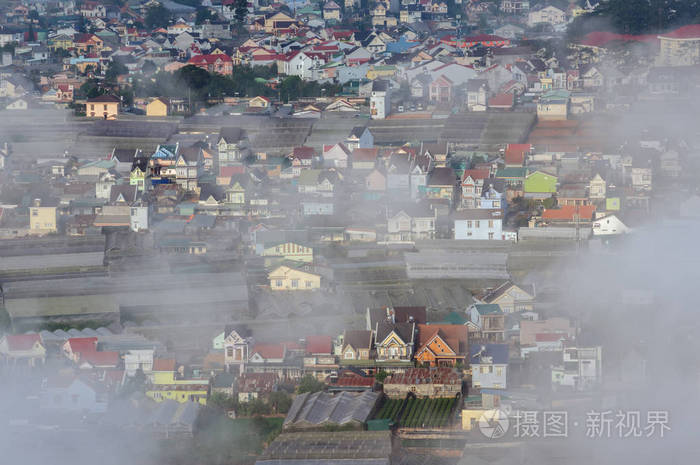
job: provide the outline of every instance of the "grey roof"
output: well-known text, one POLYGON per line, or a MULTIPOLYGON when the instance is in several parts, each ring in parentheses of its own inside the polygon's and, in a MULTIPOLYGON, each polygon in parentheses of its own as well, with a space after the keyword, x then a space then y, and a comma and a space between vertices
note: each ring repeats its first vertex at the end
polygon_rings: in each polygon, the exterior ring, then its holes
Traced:
POLYGON ((404 343, 408 344, 413 342, 415 334, 415 323, 411 322, 401 323, 392 323, 386 320, 382 320, 378 321, 376 339, 378 343, 382 341, 393 331, 399 336, 404 343))
POLYGON ((456 212, 454 215, 454 220, 488 220, 501 219, 503 218, 502 211, 497 209, 467 209, 456 212))
POLYGON ((344 392, 333 394, 321 391, 314 393, 305 393, 296 397, 284 422, 285 427, 302 426, 343 425, 353 422, 365 423, 379 398, 379 393, 368 391, 359 394, 344 392))
POLYGON ((377 91, 381 92, 385 92, 389 90, 389 85, 388 81, 382 80, 374 80, 372 84, 372 91, 376 92, 377 91))
POLYGON ((228 143, 232 143, 237 142, 245 138, 246 138, 246 134, 244 130, 239 127, 222 127, 220 131, 220 136, 219 140, 224 139, 228 143))
POLYGON ((283 433, 277 437, 263 453, 256 464, 275 465, 304 465, 308 464, 325 465, 388 465, 392 450, 391 437, 391 431, 340 431, 336 432, 319 432, 283 433))

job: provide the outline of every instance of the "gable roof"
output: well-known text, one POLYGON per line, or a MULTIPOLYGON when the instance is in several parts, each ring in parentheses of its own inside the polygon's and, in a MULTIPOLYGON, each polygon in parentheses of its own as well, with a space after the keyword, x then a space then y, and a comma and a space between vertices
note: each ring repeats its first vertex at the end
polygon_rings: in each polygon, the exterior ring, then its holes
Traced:
POLYGON ((455 354, 466 354, 468 346, 468 331, 466 326, 462 325, 441 324, 429 325, 418 324, 418 339, 419 353, 437 335, 450 347, 455 354))
POLYGON ((285 345, 281 343, 275 344, 256 344, 253 348, 251 352, 251 357, 255 354, 259 355, 264 359, 283 359, 285 355, 285 345))
POLYGON ((346 330, 344 337, 344 346, 348 345, 352 346, 355 350, 364 349, 371 349, 372 332, 365 330, 346 330))
POLYGON ((493 344, 475 344, 470 347, 469 354, 469 362, 472 364, 481 364, 482 362, 486 362, 485 357, 490 357, 492 364, 508 364, 508 344, 493 344))
POLYGON ((409 344, 413 343, 415 335, 415 322, 395 323, 385 320, 381 320, 377 322, 376 339, 377 344, 382 342, 393 332, 399 337, 404 344, 409 344))
POLYGON ((41 343, 41 338, 39 334, 21 334, 17 335, 6 335, 5 337, 9 351, 24 351, 31 350, 37 342, 41 343))
POLYGON ((331 336, 307 336, 306 341, 306 352, 308 355, 319 354, 331 354, 333 349, 332 346, 332 340, 331 336))

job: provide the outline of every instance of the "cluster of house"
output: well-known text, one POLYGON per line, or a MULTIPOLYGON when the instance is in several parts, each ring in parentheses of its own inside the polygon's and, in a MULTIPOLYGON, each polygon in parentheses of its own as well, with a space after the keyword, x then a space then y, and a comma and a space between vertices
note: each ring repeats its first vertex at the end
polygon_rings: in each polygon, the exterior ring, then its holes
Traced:
POLYGON ((475 296, 475 302, 463 311, 450 314, 446 321, 428 322, 425 307, 367 308, 365 329, 348 329, 338 336, 312 335, 296 341, 265 342, 243 325, 229 325, 212 339, 212 348, 195 363, 182 364, 167 356, 162 344, 128 332, 116 334, 105 328, 4 335, 0 341, 0 359, 6 372, 36 372, 41 374, 40 398, 42 410, 105 413, 119 391, 138 382, 146 397, 153 401, 206 404, 212 393, 222 393, 244 402, 264 398, 284 385, 293 385, 309 374, 325 384, 330 393, 373 392, 379 390, 378 375, 385 373, 381 388, 388 398, 403 398, 410 394, 422 397, 455 397, 468 391, 505 390, 513 380, 508 373, 509 359, 534 360, 542 354, 551 357, 556 354, 548 375, 554 388, 583 390, 595 387, 601 382, 601 348, 576 346, 577 330, 567 318, 539 319, 534 307, 534 296, 527 289, 509 281, 475 296))
MULTIPOLYGON (((580 43, 577 58, 555 57, 545 58, 529 48, 516 46, 518 39, 544 24, 561 33, 571 19, 597 6, 563 8, 551 3, 503 0, 500 9, 506 16, 498 16, 486 2, 457 2, 457 11, 450 13, 444 1, 380 2, 369 10, 373 29, 364 31, 340 21, 341 8, 336 2, 311 3, 290 12, 275 5, 261 6, 254 1, 246 25, 252 37, 241 44, 233 45, 231 27, 235 1, 208 2, 204 5, 215 20, 197 23, 194 10, 177 11, 182 16, 167 26, 145 31, 143 25, 148 9, 160 3, 156 0, 130 1, 120 7, 93 2, 94 8, 77 7, 74 1, 59 1, 52 11, 41 3, 28 6, 16 1, 3 4, 6 22, 0 34, 0 45, 17 43, 13 51, 3 52, 4 79, 0 83, 0 96, 8 99, 4 106, 11 110, 25 110, 41 103, 84 104, 86 117, 109 119, 118 117, 122 101, 110 96, 88 99, 77 91, 88 78, 104 76, 112 62, 119 62, 127 72, 118 77, 115 89, 128 84, 135 75, 174 71, 190 64, 212 73, 231 75, 236 66, 273 66, 279 76, 264 80, 271 89, 277 88, 280 76, 294 76, 321 83, 343 84, 343 96, 330 104, 299 103, 294 110, 301 116, 319 117, 322 111, 363 111, 378 119, 407 110, 430 105, 432 109, 509 110, 520 105, 545 117, 561 117, 560 105, 563 100, 573 113, 591 112, 594 108, 595 92, 633 83, 648 83, 655 93, 658 70, 671 66, 692 65, 700 50, 700 29, 691 25, 650 39, 658 49, 658 60, 650 66, 640 64, 629 73, 603 58, 610 37, 588 36, 580 43), (40 69, 39 99, 33 81, 22 78, 15 67, 40 69), (46 29, 33 19, 33 13, 57 18, 56 24, 46 29), (480 32, 465 36, 461 31, 461 18, 480 32), (479 26, 479 17, 490 18, 488 27, 479 26), (80 18, 88 24, 87 31, 78 24, 80 18), (399 91, 407 83, 410 92, 399 91), (541 94, 559 90, 552 95, 541 94)), ((186 95, 171 100, 155 94, 146 99, 138 99, 134 105, 153 117, 192 112, 186 95)), ((360 3, 348 0, 343 7, 352 14, 349 20, 358 20, 367 13, 359 11, 360 3)), ((268 111, 272 101, 261 96, 248 107, 254 112, 268 111)))

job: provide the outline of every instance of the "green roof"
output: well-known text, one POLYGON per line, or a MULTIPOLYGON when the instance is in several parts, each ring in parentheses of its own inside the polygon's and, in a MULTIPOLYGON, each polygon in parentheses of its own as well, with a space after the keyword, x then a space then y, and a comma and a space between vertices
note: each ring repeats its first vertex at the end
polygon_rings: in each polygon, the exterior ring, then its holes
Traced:
POLYGON ((521 167, 506 167, 508 168, 499 169, 496 173, 496 178, 524 178, 527 174, 527 168, 521 167))
POLYGON ((484 315, 501 314, 503 313, 500 305, 496 304, 475 304, 474 306, 480 315, 484 315))
POLYGON ((467 319, 465 315, 455 311, 451 311, 446 317, 444 321, 439 324, 451 324, 462 325, 466 323, 467 319))

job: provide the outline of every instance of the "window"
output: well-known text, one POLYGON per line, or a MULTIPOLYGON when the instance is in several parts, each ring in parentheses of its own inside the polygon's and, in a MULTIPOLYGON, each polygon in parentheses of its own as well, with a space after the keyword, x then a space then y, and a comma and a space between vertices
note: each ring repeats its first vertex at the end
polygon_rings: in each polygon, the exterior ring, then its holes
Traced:
POLYGON ((293 288, 298 288, 299 283, 298 279, 293 279, 291 282, 292 289, 293 288))
POLYGON ((488 238, 489 240, 493 240, 494 236, 494 233, 493 232, 489 232, 488 234, 488 238))
POLYGON ((313 284, 312 285, 312 281, 308 281, 308 279, 305 283, 306 288, 311 288, 313 284))
POLYGON ((38 210, 32 210, 32 216, 38 216, 38 210))
POLYGON ((95 110, 95 105, 93 104, 90 105, 90 110, 93 111, 95 110))
POLYGON ((496 370, 496 375, 500 377, 503 375, 503 368, 501 367, 497 367, 496 370))
POLYGON ((467 228, 472 228, 472 222, 473 221, 469 220, 467 222, 467 228))
POLYGON ((231 347, 227 347, 227 357, 233 357, 233 348, 231 347))
POLYGON ((475 222, 475 228, 480 228, 480 222, 481 221, 477 220, 475 222))
POLYGON ((494 225, 494 221, 492 220, 488 220, 488 225, 489 229, 493 229, 494 225))
POLYGON ((276 287, 282 287, 283 283, 282 280, 276 280, 275 285, 276 283, 276 287))
POLYGON ((490 371, 488 371, 489 367, 487 366, 481 366, 480 369, 481 374, 486 374, 490 371))

